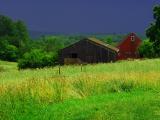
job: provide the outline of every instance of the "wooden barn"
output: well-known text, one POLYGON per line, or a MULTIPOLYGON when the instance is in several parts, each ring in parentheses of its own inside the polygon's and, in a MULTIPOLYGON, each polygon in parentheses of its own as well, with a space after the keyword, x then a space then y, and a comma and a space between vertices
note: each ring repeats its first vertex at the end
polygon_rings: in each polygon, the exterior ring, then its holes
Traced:
POLYGON ((73 44, 61 50, 59 54, 59 63, 62 64, 74 64, 91 63, 98 63, 113 62, 117 60, 118 50, 119 52, 118 48, 112 47, 112 46, 105 43, 94 38, 85 38, 81 40, 80 41, 73 44))
POLYGON ((141 39, 138 37, 137 36, 135 33, 131 33, 116 47, 119 49, 118 58, 117 56, 118 60, 124 60, 130 58, 134 59, 139 58, 139 56, 138 49, 141 43, 141 39))

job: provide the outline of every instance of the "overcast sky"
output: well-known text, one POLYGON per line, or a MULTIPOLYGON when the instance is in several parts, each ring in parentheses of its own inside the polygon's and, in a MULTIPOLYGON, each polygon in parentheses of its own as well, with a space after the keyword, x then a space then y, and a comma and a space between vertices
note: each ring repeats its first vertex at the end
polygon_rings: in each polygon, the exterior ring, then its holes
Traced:
POLYGON ((134 32, 143 33, 153 19, 152 14, 153 6, 160 3, 160 0, 0 0, 0 14, 6 15, 11 17, 14 19, 19 19, 24 20, 30 30, 37 31, 47 32, 68 33, 123 33, 134 32))

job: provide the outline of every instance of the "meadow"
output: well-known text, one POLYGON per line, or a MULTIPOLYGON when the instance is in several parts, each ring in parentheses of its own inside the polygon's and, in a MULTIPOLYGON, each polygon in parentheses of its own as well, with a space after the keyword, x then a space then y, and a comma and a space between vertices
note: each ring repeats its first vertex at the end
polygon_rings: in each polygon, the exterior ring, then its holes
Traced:
POLYGON ((122 61, 114 63, 100 64, 91 65, 79 66, 75 65, 67 66, 61 66, 61 74, 59 74, 59 68, 58 66, 51 68, 37 69, 17 70, 17 63, 0 61, 0 120, 160 120, 160 59, 148 59, 146 60, 122 61))

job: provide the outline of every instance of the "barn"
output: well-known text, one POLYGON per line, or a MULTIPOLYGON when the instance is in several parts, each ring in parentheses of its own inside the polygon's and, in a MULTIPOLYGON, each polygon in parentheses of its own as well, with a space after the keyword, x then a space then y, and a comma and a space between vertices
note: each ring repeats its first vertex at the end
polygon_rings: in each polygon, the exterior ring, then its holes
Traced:
POLYGON ((118 48, 116 48, 101 41, 97 39, 93 38, 85 38, 65 48, 60 50, 59 57, 59 64, 75 64, 92 63, 100 63, 113 62, 117 60, 118 50, 119 52, 118 48))
POLYGON ((141 39, 134 33, 130 33, 124 40, 123 39, 121 43, 120 41, 120 44, 116 47, 120 50, 119 51, 117 59, 120 60, 125 60, 129 58, 135 59, 140 57, 139 56, 138 49, 141 43, 141 39))

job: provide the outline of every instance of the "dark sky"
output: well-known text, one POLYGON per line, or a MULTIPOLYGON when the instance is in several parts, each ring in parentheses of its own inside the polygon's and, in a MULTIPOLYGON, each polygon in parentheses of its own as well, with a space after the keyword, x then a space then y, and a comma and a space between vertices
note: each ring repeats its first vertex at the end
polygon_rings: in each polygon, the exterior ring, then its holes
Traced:
POLYGON ((152 16, 152 10, 154 5, 160 2, 160 0, 0 0, 0 13, 11 17, 15 19, 20 19, 26 22, 29 29, 35 31, 53 32, 64 33, 121 33, 134 32, 143 33, 153 19, 152 16))

